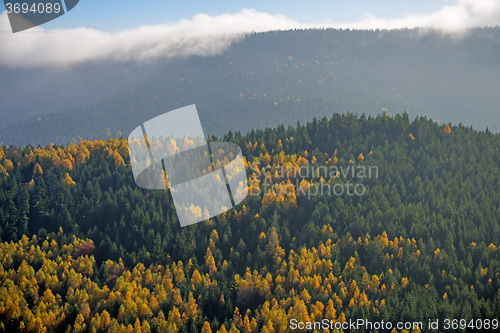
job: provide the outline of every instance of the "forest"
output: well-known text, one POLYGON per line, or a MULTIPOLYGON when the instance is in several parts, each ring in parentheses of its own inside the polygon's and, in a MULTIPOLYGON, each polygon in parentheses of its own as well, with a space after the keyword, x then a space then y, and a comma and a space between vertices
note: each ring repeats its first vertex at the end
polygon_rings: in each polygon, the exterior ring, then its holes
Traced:
MULTIPOLYGON (((248 177, 249 197, 232 211, 181 229, 169 191, 145 190, 135 186, 126 139, 86 140, 65 145, 27 146, 0 146, 0 331, 43 332, 292 332, 290 323, 329 320, 340 323, 361 318, 373 321, 424 323, 424 327, 388 330, 394 332, 424 332, 428 321, 440 319, 441 326, 445 320, 465 320, 448 331, 494 330, 500 318, 500 135, 458 124, 440 124, 423 116, 410 119, 408 114, 370 116, 339 112, 309 122, 208 137, 208 141, 229 141, 241 146, 248 177), (331 194, 305 195, 307 189, 323 183, 345 185, 348 181, 364 187, 363 195, 331 194), (320 167, 378 169, 371 177, 340 172, 329 175, 312 171, 320 167), (306 176, 277 171, 302 167, 312 169, 306 176)), ((318 332, 351 331, 334 329, 314 330, 318 332)), ((360 327, 359 332, 375 331, 360 327)))

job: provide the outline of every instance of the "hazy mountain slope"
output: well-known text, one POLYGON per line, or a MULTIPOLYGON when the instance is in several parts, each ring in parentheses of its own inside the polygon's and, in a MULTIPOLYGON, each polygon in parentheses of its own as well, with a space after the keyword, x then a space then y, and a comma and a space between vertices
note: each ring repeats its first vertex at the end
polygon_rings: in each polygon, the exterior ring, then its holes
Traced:
MULTIPOLYGON (((461 38, 446 37, 437 33, 418 30, 374 31, 316 30, 272 32, 250 35, 222 55, 214 57, 196 57, 140 65, 123 65, 123 71, 130 67, 134 71, 148 73, 154 69, 155 75, 144 75, 145 83, 139 84, 134 74, 127 91, 92 104, 61 112, 33 117, 2 130, 0 134, 0 141, 21 145, 28 144, 64 143, 81 137, 91 139, 124 135, 141 123, 150 118, 181 106, 196 104, 206 133, 222 134, 230 130, 241 131, 284 123, 293 124, 337 111, 376 114, 387 108, 389 113, 407 112, 411 115, 425 115, 444 122, 460 122, 482 128, 488 126, 495 131, 500 130, 500 93, 500 47, 499 28, 475 29, 461 38)), ((102 76, 110 75, 104 69, 102 76)))

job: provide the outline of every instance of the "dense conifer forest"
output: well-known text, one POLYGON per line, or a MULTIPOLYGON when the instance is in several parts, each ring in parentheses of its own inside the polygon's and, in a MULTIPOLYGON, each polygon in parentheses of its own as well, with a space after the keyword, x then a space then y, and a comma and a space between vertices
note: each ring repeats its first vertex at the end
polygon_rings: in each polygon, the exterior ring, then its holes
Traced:
MULTIPOLYGON (((440 332, 445 320, 464 319, 449 331, 493 330, 500 317, 500 135, 459 125, 441 125, 422 116, 411 121, 407 114, 369 116, 346 113, 289 126, 253 130, 245 134, 229 132, 223 137, 210 136, 209 140, 234 142, 241 147, 247 169, 250 196, 234 209, 219 216, 181 229, 169 191, 138 189, 133 178, 126 139, 118 138, 105 141, 83 141, 63 146, 0 146, 0 331, 11 332, 283 332, 291 329, 291 321, 312 322, 327 319, 336 322, 363 319, 378 322, 424 323, 423 330, 414 325, 412 332, 425 331, 429 320, 440 320, 440 332)), ((335 327, 317 332, 334 332, 335 327)), ((375 331, 362 327, 359 332, 375 331)))

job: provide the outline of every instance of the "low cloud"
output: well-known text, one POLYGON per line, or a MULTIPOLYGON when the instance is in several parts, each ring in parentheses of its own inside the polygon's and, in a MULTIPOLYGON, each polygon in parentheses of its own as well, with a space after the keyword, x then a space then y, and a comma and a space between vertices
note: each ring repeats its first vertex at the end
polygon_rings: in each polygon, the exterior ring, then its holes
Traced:
POLYGON ((160 57, 170 57, 196 55, 208 56, 222 53, 233 43, 242 39, 245 33, 300 28, 326 27, 360 29, 383 29, 423 27, 435 28, 446 33, 461 33, 468 28, 478 26, 491 26, 500 25, 500 0, 458 0, 455 4, 445 6, 432 14, 417 14, 390 20, 376 17, 370 14, 363 14, 360 20, 356 22, 313 24, 300 23, 282 15, 274 15, 250 9, 244 9, 237 13, 212 16, 200 13, 189 20, 182 20, 175 23, 140 27, 115 33, 110 33, 84 27, 80 28, 55 30, 45 30, 39 27, 15 34, 6 33, 11 30, 6 12, 0 14, 0 65, 16 67, 59 66, 91 61, 109 60, 116 61, 145 61, 160 57))
MULTIPOLYGON (((195 55, 214 55, 222 52, 234 42, 243 38, 245 32, 256 32, 308 26, 294 21, 282 15, 272 15, 249 9, 243 9, 239 13, 214 16, 199 14, 188 20, 182 20, 172 24, 141 26, 135 29, 114 33, 110 33, 88 28, 81 28, 54 30, 45 30, 39 27, 15 34, 4 33, 0 35, 0 64, 18 67, 22 67, 72 64, 82 62, 103 60, 132 61, 140 61, 160 57, 169 57, 195 55)), ((10 31, 7 14, 5 12, 0 15, 0 31, 10 31)))
POLYGON ((445 6, 433 13, 429 14, 416 14, 408 15, 402 18, 394 19, 385 19, 376 17, 368 13, 364 14, 359 22, 346 23, 339 25, 346 28, 359 29, 386 29, 424 27, 433 28, 441 31, 445 33, 460 34, 469 28, 481 26, 495 26, 500 25, 500 0, 458 0, 454 4, 445 6))

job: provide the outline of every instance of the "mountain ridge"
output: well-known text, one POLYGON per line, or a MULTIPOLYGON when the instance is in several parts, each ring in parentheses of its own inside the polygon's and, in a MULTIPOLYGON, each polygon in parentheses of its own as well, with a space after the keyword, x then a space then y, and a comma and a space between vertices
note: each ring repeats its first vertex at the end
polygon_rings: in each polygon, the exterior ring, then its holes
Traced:
MULTIPOLYGON (((500 130, 500 116, 496 111, 500 104, 500 96, 497 92, 500 80, 500 42, 497 28, 475 28, 467 34, 457 39, 421 29, 381 30, 368 31, 357 30, 316 29, 281 31, 250 34, 221 55, 208 57, 193 57, 156 62, 138 66, 127 65, 121 70, 130 72, 129 77, 141 76, 135 82, 126 82, 126 89, 93 103, 63 111, 32 116, 1 130, 0 143, 21 145, 30 144, 66 143, 80 139, 101 139, 113 136, 126 136, 138 124, 165 112, 187 105, 196 104, 206 134, 224 135, 228 130, 245 132, 252 129, 306 121, 335 112, 375 115, 385 110, 392 114, 407 112, 412 116, 424 115, 443 122, 463 123, 482 129, 488 127, 494 131, 500 130)), ((119 67, 114 63, 109 72, 102 74, 109 83, 127 77, 116 74, 119 67)), ((100 68, 105 72, 106 65, 100 64, 100 68)))

